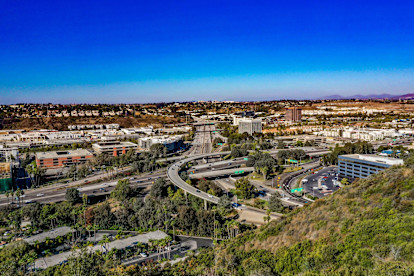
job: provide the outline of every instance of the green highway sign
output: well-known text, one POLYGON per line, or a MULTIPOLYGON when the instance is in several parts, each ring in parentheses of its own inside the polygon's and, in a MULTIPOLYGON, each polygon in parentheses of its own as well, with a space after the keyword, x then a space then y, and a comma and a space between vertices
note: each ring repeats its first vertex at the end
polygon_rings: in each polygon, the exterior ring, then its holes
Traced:
POLYGON ((244 160, 248 160, 247 156, 246 158, 245 156, 244 160))
POLYGON ((218 143, 219 146, 223 145, 223 143, 218 143))
POLYGON ((235 171, 235 174, 243 174, 245 172, 242 170, 238 171, 235 171))
POLYGON ((298 161, 293 159, 288 159, 289 162, 294 163, 298 163, 298 161))
POLYGON ((303 191, 303 187, 300 188, 292 189, 291 190, 292 193, 296 192, 300 192, 303 191))

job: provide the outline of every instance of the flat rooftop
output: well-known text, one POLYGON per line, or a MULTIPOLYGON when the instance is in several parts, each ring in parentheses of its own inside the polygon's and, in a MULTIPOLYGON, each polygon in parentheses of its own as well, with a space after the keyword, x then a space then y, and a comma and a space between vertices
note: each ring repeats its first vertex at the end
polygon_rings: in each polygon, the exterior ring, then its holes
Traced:
POLYGON ((36 158, 39 159, 59 158, 65 157, 84 156, 92 155, 93 154, 89 151, 85 149, 77 149, 75 150, 65 150, 59 151, 41 152, 37 152, 36 154, 36 158))
POLYGON ((134 143, 130 142, 127 142, 111 141, 109 142, 99 142, 92 145, 94 147, 105 149, 106 148, 112 148, 117 147, 115 148, 124 147, 137 147, 138 145, 134 143))
POLYGON ((401 165, 405 163, 402 159, 386 157, 370 154, 349 154, 347 155, 342 155, 338 156, 338 158, 343 157, 345 157, 359 160, 371 162, 384 164, 389 165, 401 165))

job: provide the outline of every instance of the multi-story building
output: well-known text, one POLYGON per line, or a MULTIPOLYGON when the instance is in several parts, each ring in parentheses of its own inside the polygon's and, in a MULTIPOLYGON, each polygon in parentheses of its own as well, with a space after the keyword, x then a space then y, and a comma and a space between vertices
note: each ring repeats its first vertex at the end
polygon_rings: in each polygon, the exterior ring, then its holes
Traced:
POLYGON ((365 178, 372 174, 375 174, 394 165, 401 165, 404 163, 402 159, 384 157, 375 155, 359 154, 350 154, 346 155, 342 155, 338 156, 338 174, 340 178, 347 178, 352 180, 358 178, 365 178))
POLYGON ((0 157, 5 159, 7 162, 14 161, 18 161, 19 159, 19 149, 16 147, 5 147, 4 145, 0 145, 0 157))
POLYGON ((4 162, 0 163, 0 190, 1 192, 5 191, 13 189, 12 188, 12 178, 11 163, 7 162, 4 162))
POLYGON ((77 164, 85 163, 88 159, 94 158, 91 152, 85 149, 78 149, 76 150, 55 151, 49 152, 40 152, 36 153, 36 163, 38 167, 45 168, 60 168, 77 164))
POLYGON ((261 119, 244 119, 237 122, 239 123, 238 132, 242 134, 243 133, 247 132, 250 136, 251 135, 254 133, 262 133, 262 123, 261 119))
POLYGON ((140 138, 138 141, 139 147, 143 149, 148 149, 154 144, 163 144, 167 149, 170 152, 179 150, 183 145, 182 137, 180 136, 167 136, 165 137, 161 136, 159 137, 150 137, 140 138))
POLYGON ((244 112, 239 112, 231 115, 232 118, 233 116, 233 125, 239 125, 239 122, 247 118, 251 118, 255 116, 255 112, 253 111, 242 111, 244 112))
POLYGON ((290 121, 296 122, 297 121, 301 121, 302 117, 302 109, 297 107, 290 107, 286 109, 286 111, 285 120, 290 121))
POLYGON ((132 150, 136 151, 137 149, 137 144, 130 142, 110 141, 106 141, 108 142, 99 142, 92 145, 93 148, 96 153, 100 154, 104 153, 109 154, 115 156, 121 155, 126 153, 130 150, 132 150))

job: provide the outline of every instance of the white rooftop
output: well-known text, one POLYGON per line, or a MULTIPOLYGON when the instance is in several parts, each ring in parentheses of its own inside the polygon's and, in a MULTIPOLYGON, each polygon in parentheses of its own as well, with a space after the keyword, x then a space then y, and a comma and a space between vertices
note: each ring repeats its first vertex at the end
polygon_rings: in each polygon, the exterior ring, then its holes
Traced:
POLYGON ((343 156, 357 159, 366 161, 380 163, 390 165, 400 165, 404 164, 404 161, 402 159, 386 157, 370 154, 349 154, 347 155, 341 155, 343 156))

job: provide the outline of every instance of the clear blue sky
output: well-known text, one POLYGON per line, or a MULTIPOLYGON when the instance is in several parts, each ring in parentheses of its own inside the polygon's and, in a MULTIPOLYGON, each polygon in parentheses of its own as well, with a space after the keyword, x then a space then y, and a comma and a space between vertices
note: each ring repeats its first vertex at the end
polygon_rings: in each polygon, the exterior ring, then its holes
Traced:
POLYGON ((105 102, 109 103, 199 100, 265 100, 285 98, 317 98, 325 95, 338 94, 344 95, 381 93, 400 94, 414 92, 414 3, 410 1, 240 1, 44 1, 12 1, 0 1, 0 103, 29 102, 83 103, 105 102))

